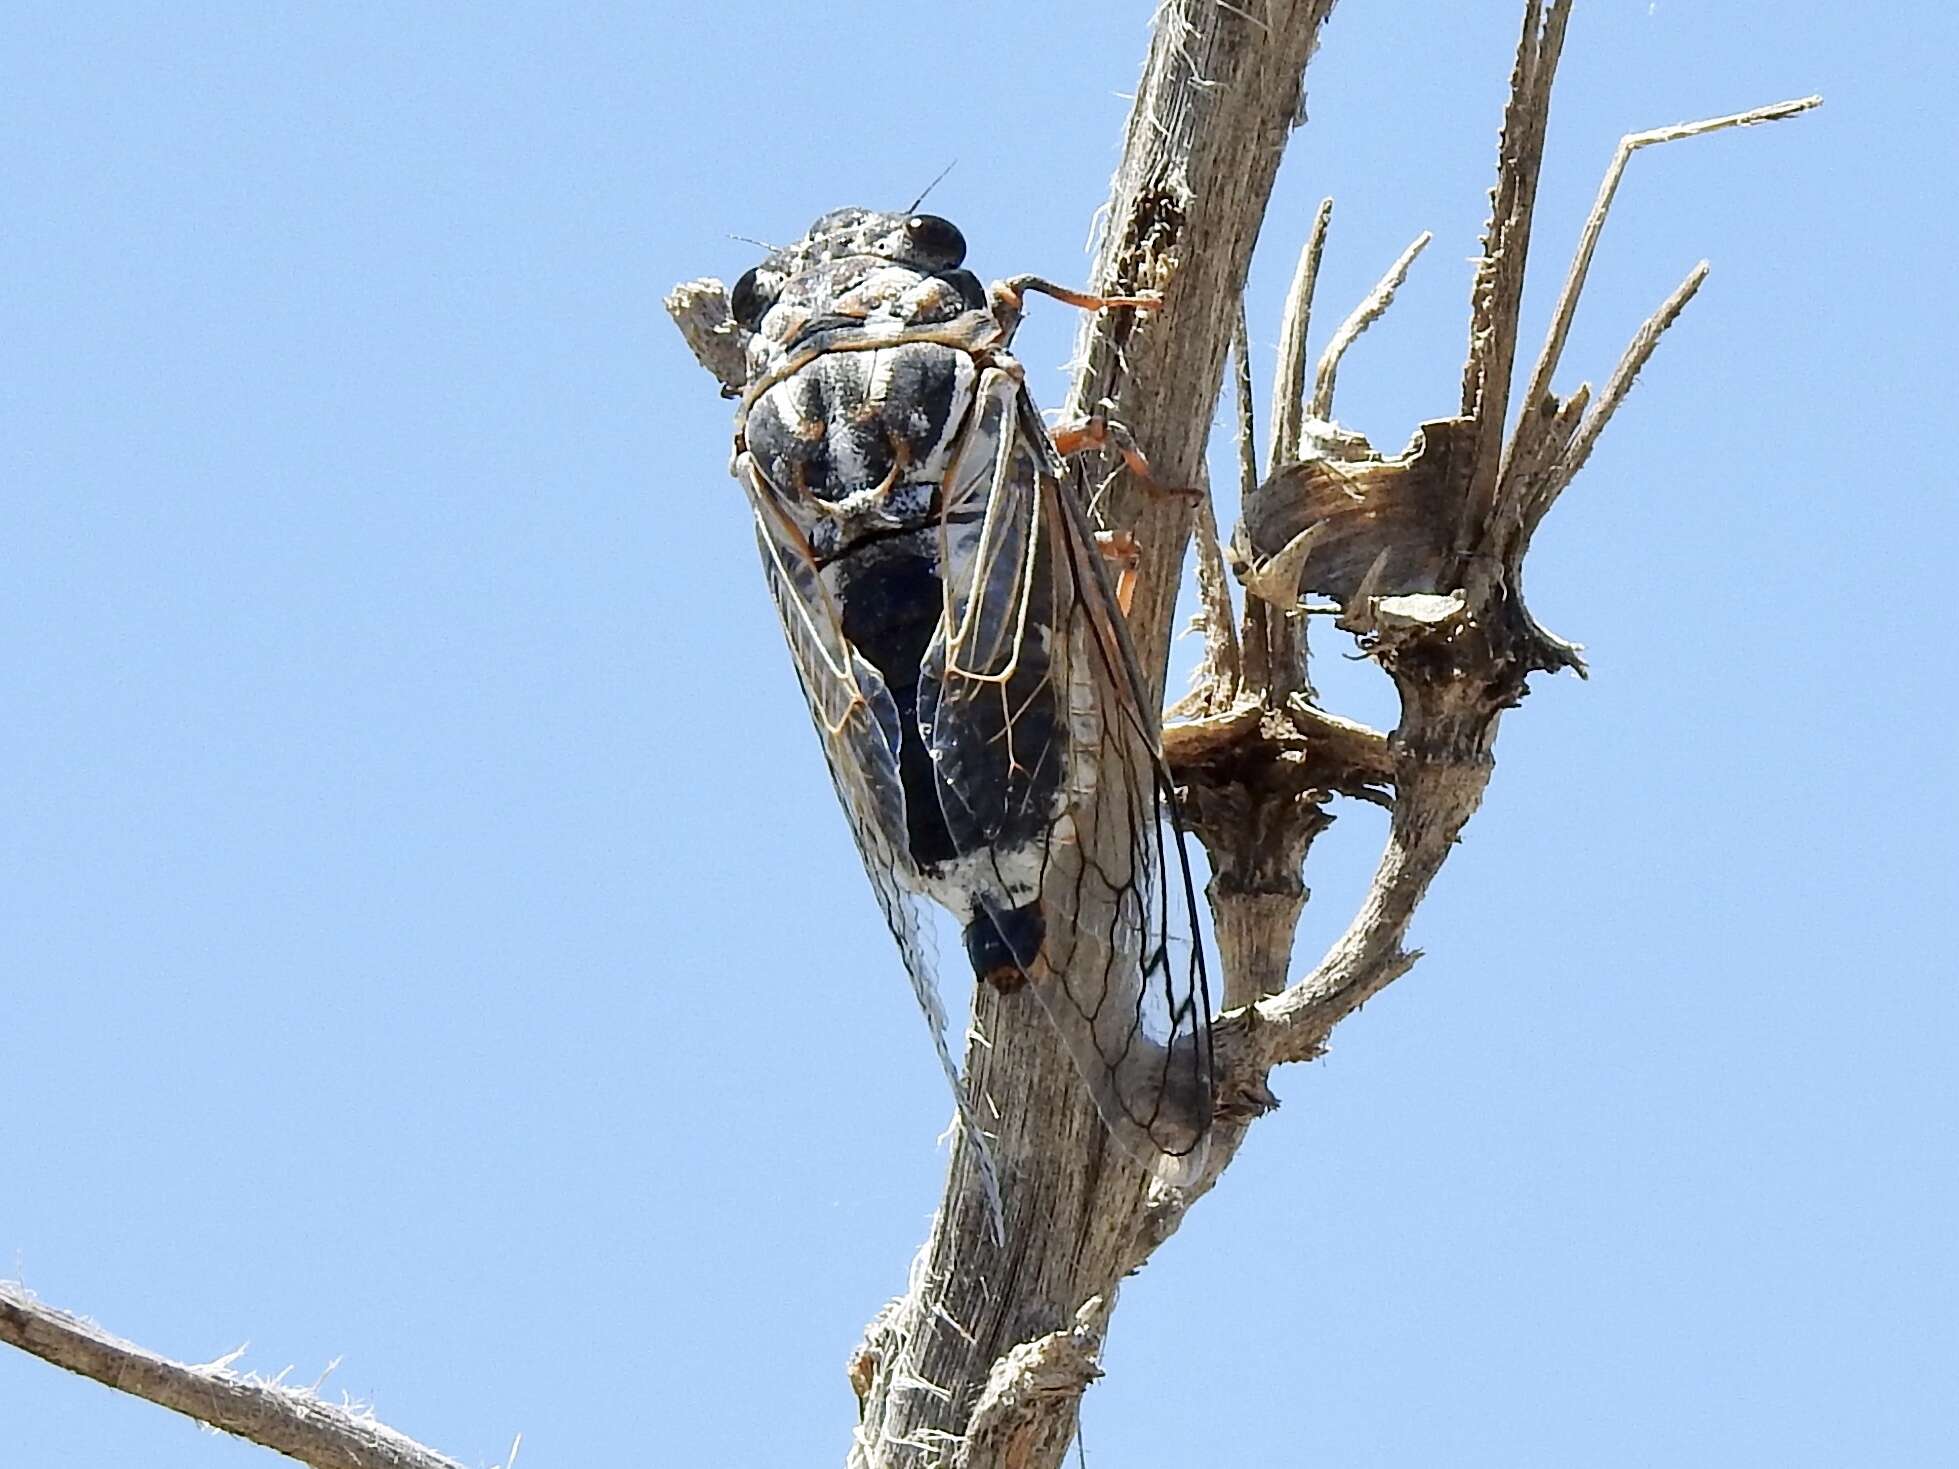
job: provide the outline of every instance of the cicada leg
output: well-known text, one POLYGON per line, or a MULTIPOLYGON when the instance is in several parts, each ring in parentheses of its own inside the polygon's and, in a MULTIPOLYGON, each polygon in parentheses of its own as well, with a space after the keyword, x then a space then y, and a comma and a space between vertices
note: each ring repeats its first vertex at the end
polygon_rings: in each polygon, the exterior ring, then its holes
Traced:
MULTIPOLYGON (((1148 461, 1126 427, 1097 413, 1076 424, 1054 428, 1049 434, 1057 452, 1065 458, 1093 449, 1113 448, 1122 458, 1135 484, 1147 493, 1163 498, 1192 499, 1205 492, 1196 489, 1164 485, 1154 477, 1148 461)), ((1095 532, 1096 546, 1115 571, 1114 593, 1122 614, 1128 616, 1140 575, 1142 560, 1140 544, 1129 530, 1095 532)))
POLYGON ((1085 310, 1096 311, 1118 307, 1146 310, 1159 310, 1163 303, 1160 295, 1104 296, 1074 290, 1038 276, 1026 273, 993 283, 992 292, 996 301, 1002 302, 1017 316, 1021 311, 1025 294, 1031 290, 1085 310))
POLYGON ((1097 549, 1115 571, 1114 594, 1120 610, 1126 619, 1129 615, 1142 563, 1141 545, 1131 531, 1097 531, 1095 535, 1097 549))
POLYGON ((1162 298, 1156 294, 1107 296, 1077 291, 1035 275, 1021 275, 991 283, 989 290, 989 300, 1001 347, 1009 341, 1024 313, 1024 299, 1027 292, 1037 292, 1085 310, 1098 312, 1109 308, 1127 308, 1137 310, 1157 310, 1163 306, 1162 298))
POLYGON ((1200 488, 1166 485, 1157 479, 1139 445, 1125 426, 1100 414, 1094 414, 1074 424, 1058 426, 1050 430, 1050 436, 1058 452, 1067 458, 1089 450, 1112 448, 1119 454, 1137 486, 1150 495, 1194 501, 1204 493, 1200 488))

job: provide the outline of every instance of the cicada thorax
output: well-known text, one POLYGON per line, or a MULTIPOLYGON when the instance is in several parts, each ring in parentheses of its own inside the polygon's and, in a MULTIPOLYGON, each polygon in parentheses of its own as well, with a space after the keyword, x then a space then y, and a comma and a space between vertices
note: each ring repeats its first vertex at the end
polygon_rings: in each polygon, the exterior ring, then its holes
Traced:
MULTIPOLYGON (((804 538, 849 644, 879 672, 894 711, 912 884, 959 915, 975 973, 1005 988, 1019 983, 1038 955, 1045 932, 1039 900, 1047 844, 1062 803, 1066 743, 1058 729, 1048 645, 1053 590, 1046 575, 1009 625, 976 609, 1002 607, 999 580, 1028 581, 1028 555, 1049 555, 1048 545, 990 514, 1014 398, 1000 390, 1008 360, 978 281, 962 270, 932 275, 880 260, 846 258, 790 279, 751 343, 753 387, 744 406, 740 440, 775 502, 804 538), (958 712, 942 710, 949 667, 982 671, 981 680, 951 679, 958 712)), ((1038 475, 1042 464, 1022 448, 1013 473, 1038 475)))

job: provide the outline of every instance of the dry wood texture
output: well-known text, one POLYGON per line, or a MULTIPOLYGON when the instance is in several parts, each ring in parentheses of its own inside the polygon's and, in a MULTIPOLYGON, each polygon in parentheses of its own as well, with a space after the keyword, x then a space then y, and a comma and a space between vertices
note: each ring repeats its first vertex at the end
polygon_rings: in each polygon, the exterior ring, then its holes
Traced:
MULTIPOLYGON (((1796 114, 1818 98, 1626 137, 1604 181, 1512 432, 1508 424, 1522 288, 1552 87, 1571 0, 1527 0, 1472 306, 1461 408, 1422 425, 1404 452, 1385 455, 1332 420, 1337 366, 1356 336, 1387 308, 1424 235, 1335 333, 1309 380, 1307 331, 1332 202, 1321 208, 1286 307, 1267 474, 1256 465, 1240 295, 1280 158, 1303 114, 1304 74, 1334 0, 1272 0, 1249 8, 1185 0, 1158 8, 1091 287, 1104 294, 1162 293, 1162 311, 1106 313, 1085 323, 1067 414, 1108 413, 1144 440, 1160 482, 1198 485, 1226 356, 1237 339, 1242 513, 1225 555, 1210 505, 1144 493, 1113 464, 1099 500, 1109 523, 1135 528, 1148 570, 1130 625, 1144 671, 1161 688, 1183 555, 1195 530, 1207 649, 1197 687, 1168 712, 1163 748, 1214 870, 1210 888, 1228 1009, 1216 1029, 1224 1092, 1204 1173, 1188 1190, 1165 1190, 1112 1146, 1069 1060, 1028 995, 979 990, 967 1060, 969 1095, 996 1122, 1006 1227, 998 1237, 963 1144, 955 1143, 943 1200, 904 1295, 880 1311, 847 1368, 858 1403, 851 1469, 1052 1469, 1062 1463, 1123 1277, 1146 1261, 1230 1162, 1249 1124, 1275 1103, 1266 1081, 1273 1066, 1315 1056, 1338 1021, 1416 962, 1404 943, 1410 918, 1485 792, 1498 724, 1533 672, 1582 667, 1576 648, 1539 628, 1521 601, 1521 567, 1532 535, 1706 271, 1700 266, 1642 328, 1596 399, 1584 384, 1562 399, 1550 387, 1593 248, 1631 152, 1647 145, 1796 114), (1312 972, 1288 985, 1285 971, 1305 894, 1301 867, 1336 795, 1390 806, 1390 832, 1370 889, 1347 929, 1312 972), (1393 731, 1372 730, 1318 707, 1305 664, 1307 610, 1333 613, 1395 683, 1401 708, 1393 731), (1227 561, 1246 590, 1236 626, 1227 561)), ((0 1286, 0 1339, 315 1465, 446 1469, 446 1460, 361 1416, 223 1369, 170 1363, 0 1286)), ((667 305, 697 358, 729 392, 741 386, 740 340, 718 281, 677 286, 667 305)))
POLYGON ((0 1282, 0 1339, 68 1370, 175 1411, 319 1469, 465 1469, 458 1461, 432 1451, 381 1423, 361 1409, 327 1402, 310 1390, 233 1371, 226 1360, 197 1366, 174 1361, 115 1337, 89 1322, 40 1302, 18 1285, 0 1282))

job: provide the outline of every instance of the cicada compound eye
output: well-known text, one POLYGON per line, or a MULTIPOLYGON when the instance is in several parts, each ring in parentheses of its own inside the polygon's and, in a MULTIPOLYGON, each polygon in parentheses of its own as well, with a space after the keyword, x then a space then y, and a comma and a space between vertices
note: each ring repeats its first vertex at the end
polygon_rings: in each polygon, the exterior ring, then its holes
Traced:
POLYGON ((774 303, 780 285, 773 274, 765 275, 759 266, 747 271, 736 283, 730 295, 730 309, 736 321, 745 329, 751 332, 758 330, 761 319, 774 303))
POLYGON ((911 251, 923 262, 942 270, 957 267, 965 257, 966 243, 960 230, 949 221, 941 217, 923 214, 911 216, 906 223, 906 234, 911 251))

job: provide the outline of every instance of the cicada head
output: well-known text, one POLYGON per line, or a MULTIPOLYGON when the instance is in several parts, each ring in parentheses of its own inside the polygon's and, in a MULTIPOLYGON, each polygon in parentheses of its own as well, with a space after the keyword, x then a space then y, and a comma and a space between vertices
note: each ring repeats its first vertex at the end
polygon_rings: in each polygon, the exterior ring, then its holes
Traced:
POLYGON ((950 222, 936 215, 884 213, 857 208, 845 208, 829 212, 818 219, 790 252, 800 256, 800 263, 806 266, 857 256, 873 256, 929 274, 955 269, 962 264, 967 249, 962 233, 950 222))
POLYGON ((796 244, 781 249, 739 278, 730 296, 734 319, 747 331, 755 331, 789 279, 847 261, 879 262, 899 266, 927 276, 957 271, 965 258, 966 244, 961 231, 949 221, 935 215, 886 213, 851 207, 832 211, 820 217, 796 244))
POLYGON ((961 267, 967 246, 958 228, 938 215, 887 213, 851 207, 821 215, 798 242, 776 250, 737 281, 729 297, 732 314, 746 335, 751 384, 780 372, 794 351, 807 350, 823 333, 891 337, 924 327, 942 327, 969 313, 975 314, 974 331, 991 330, 985 291, 976 277, 961 267))

